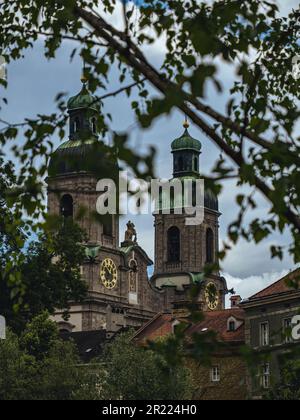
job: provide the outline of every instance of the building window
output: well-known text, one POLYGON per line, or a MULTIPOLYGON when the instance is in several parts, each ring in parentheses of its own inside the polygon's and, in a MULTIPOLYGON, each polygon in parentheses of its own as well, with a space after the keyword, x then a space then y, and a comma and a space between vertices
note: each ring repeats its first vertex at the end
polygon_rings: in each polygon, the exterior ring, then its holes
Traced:
POLYGON ((284 342, 288 344, 293 342, 292 335, 292 319, 290 318, 286 318, 288 319, 284 319, 283 324, 283 334, 284 342))
POLYGON ((261 385, 263 389, 269 389, 270 387, 270 365, 268 362, 261 367, 261 385))
POLYGON ((177 333, 177 331, 180 333, 182 327, 182 323, 177 320, 173 322, 172 327, 172 333, 175 334, 177 333))
POLYGON ((234 321, 230 321, 229 324, 229 331, 231 332, 235 332, 236 329, 236 325, 234 321))
POLYGON ((61 198, 60 205, 60 215, 65 218, 73 218, 74 214, 74 206, 73 199, 71 195, 65 195, 61 198))
POLYGON ((173 185, 170 189, 170 210, 171 214, 174 214, 175 210, 175 188, 173 185))
POLYGON ((113 237, 113 216, 111 215, 107 215, 103 216, 104 220, 103 221, 103 233, 104 235, 109 237, 113 237))
POLYGON ((193 181, 192 184, 192 203, 193 207, 196 207, 197 205, 197 192, 199 193, 199 197, 200 197, 201 191, 200 186, 198 190, 197 189, 197 185, 196 181, 193 181))
POLYGON ((76 133, 80 131, 80 121, 78 117, 76 119, 75 117, 74 124, 74 133, 76 133))
POLYGON ((269 331, 269 323, 267 322, 260 324, 260 344, 262 347, 269 346, 270 342, 269 331))
POLYGON ((208 228, 206 234, 206 262, 209 263, 213 263, 214 261, 214 235, 212 229, 208 228))
POLYGON ((211 373, 211 381, 215 383, 220 382, 221 378, 220 367, 218 366, 214 366, 213 368, 212 366, 211 373))
POLYGON ((168 262, 180 262, 181 255, 180 242, 180 231, 177 227, 173 227, 168 230, 168 262))
POLYGON ((197 157, 195 157, 194 160, 194 171, 197 172, 198 172, 198 163, 199 161, 197 157))
POLYGON ((93 134, 96 134, 97 132, 97 126, 96 119, 94 116, 91 120, 92 130, 93 134))
POLYGON ((179 157, 178 162, 178 171, 181 172, 183 171, 184 161, 183 162, 183 157, 179 157))

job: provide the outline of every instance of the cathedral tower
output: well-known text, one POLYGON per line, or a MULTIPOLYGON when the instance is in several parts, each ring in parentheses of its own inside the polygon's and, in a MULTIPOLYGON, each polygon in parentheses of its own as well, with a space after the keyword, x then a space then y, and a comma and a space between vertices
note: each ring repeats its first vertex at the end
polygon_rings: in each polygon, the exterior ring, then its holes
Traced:
POLYGON ((87 242, 82 245, 85 247, 86 259, 82 268, 82 276, 88 286, 88 294, 83 304, 71 303, 70 318, 68 322, 63 321, 63 311, 57 311, 55 318, 61 330, 76 332, 105 329, 108 333, 116 331, 125 326, 138 327, 152 318, 159 309, 159 302, 154 298, 156 294, 149 285, 147 267, 153 264, 145 252, 139 247, 136 237, 131 234, 134 230, 134 224, 128 223, 127 240, 119 247, 119 219, 114 215, 99 216, 96 211, 96 204, 100 195, 107 191, 97 191, 98 181, 102 179, 118 180, 119 171, 117 161, 112 152, 99 138, 98 126, 99 110, 97 99, 91 95, 83 79, 83 86, 79 94, 71 98, 68 103, 69 119, 69 139, 54 152, 49 166, 48 189, 48 210, 50 215, 64 218, 71 218, 80 225, 87 235, 87 242))
POLYGON ((102 218, 96 217, 96 202, 99 195, 96 188, 97 181, 110 173, 110 177, 117 177, 118 168, 116 160, 113 156, 109 155, 109 151, 103 142, 99 140, 98 126, 99 110, 97 99, 90 94, 84 81, 83 86, 79 94, 73 97, 68 101, 69 123, 69 140, 61 145, 54 154, 50 162, 49 173, 48 203, 50 214, 74 218, 86 233, 90 244, 103 245, 116 249, 119 243, 119 225, 117 216, 102 218))
MULTIPOLYGON (((205 280, 203 274, 206 264, 212 265, 218 262, 219 234, 219 221, 220 213, 218 207, 218 200, 210 191, 206 189, 204 200, 205 211, 204 222, 199 226, 187 226, 186 221, 186 213, 176 214, 176 198, 171 196, 171 205, 170 214, 164 214, 160 213, 155 215, 155 269, 152 282, 158 289, 166 291, 169 296, 167 306, 171 300, 175 301, 179 298, 188 300, 187 294, 191 284, 203 282, 203 292, 200 297, 203 309, 213 310, 218 309, 223 309, 225 305, 225 296, 227 289, 225 279, 221 278, 217 270, 205 280)), ((188 130, 189 126, 186 120, 184 127, 184 134, 172 142, 173 166, 173 179, 178 179, 183 183, 187 178, 193 182, 200 178, 200 157, 202 146, 200 142, 191 136, 188 130)), ((160 205, 164 201, 162 197, 160 205)))

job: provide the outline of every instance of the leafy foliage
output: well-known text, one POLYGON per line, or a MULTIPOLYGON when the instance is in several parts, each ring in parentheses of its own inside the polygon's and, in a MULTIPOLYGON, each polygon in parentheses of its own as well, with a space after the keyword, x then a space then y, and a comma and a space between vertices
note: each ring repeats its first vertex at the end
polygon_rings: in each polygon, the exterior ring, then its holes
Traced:
POLYGON ((1 313, 5 316, 10 327, 17 331, 21 330, 29 320, 46 310, 52 315, 56 309, 66 310, 66 317, 70 300, 81 301, 86 295, 86 286, 81 278, 80 269, 85 257, 84 250, 80 244, 84 242, 84 235, 80 228, 71 221, 65 220, 62 225, 61 220, 55 222, 54 227, 48 222, 48 230, 44 229, 37 239, 28 245, 32 232, 30 224, 24 221, 23 214, 17 205, 9 206, 11 196, 7 196, 7 191, 12 191, 16 184, 13 166, 9 164, 5 165, 0 160, 0 166, 4 172, 0 180, 1 202, 0 243, 0 301, 1 313))
MULTIPOLYGON (((224 259, 228 250, 242 237, 257 244, 275 232, 291 231, 292 240, 288 250, 277 244, 271 244, 271 257, 283 258, 284 252, 290 252, 296 264, 300 261, 299 176, 299 138, 296 133, 299 120, 299 81, 293 74, 293 59, 300 54, 299 35, 299 9, 291 11, 288 17, 281 16, 274 1, 250 0, 239 2, 235 0, 209 1, 187 0, 145 0, 138 9, 135 2, 109 0, 11 0, 1 3, 0 52, 8 63, 18 59, 41 38, 44 42, 46 57, 53 58, 66 39, 78 43, 71 55, 71 60, 77 53, 85 60, 90 89, 94 92, 100 87, 108 93, 98 98, 101 110, 98 122, 103 134, 108 130, 108 125, 113 116, 105 114, 105 99, 125 93, 133 112, 142 128, 148 128, 160 116, 169 114, 175 107, 185 113, 222 152, 207 180, 209 188, 219 193, 227 179, 236 179, 238 187, 249 187, 235 198, 241 212, 229 227, 228 240, 219 256, 224 259), (269 207, 264 216, 245 225, 245 216, 257 207, 257 191, 267 200, 269 207), (228 96, 224 112, 207 105, 207 87, 214 85, 216 95, 224 94, 228 96), (149 49, 158 39, 161 43, 162 58, 160 67, 155 67, 147 56, 149 49), (113 68, 119 71, 120 90, 109 93, 109 74, 113 68), (223 71, 225 67, 234 75, 234 81, 227 94, 224 87, 225 76, 223 71), (121 29, 111 24, 111 15, 120 9, 123 20, 121 29)), ((35 221, 44 210, 42 198, 41 178, 45 176, 53 145, 51 139, 55 134, 64 139, 67 116, 64 97, 60 94, 56 97, 57 111, 50 115, 41 115, 23 122, 8 122, 1 120, 0 143, 3 147, 10 144, 21 166, 19 179, 13 178, 10 167, 5 165, 1 168, 9 183, 5 186, 8 208, 1 217, 4 247, 10 247, 11 253, 6 252, 1 266, 7 288, 24 294, 22 272, 13 269, 16 260, 23 265, 24 255, 18 251, 25 242, 24 233, 28 228, 22 220, 25 211, 35 221), (22 132, 25 139, 21 147, 15 141, 22 132), (44 160, 39 169, 34 163, 37 156, 44 160)), ((146 170, 138 175, 146 177, 154 172, 153 149, 145 159, 127 145, 127 135, 114 137, 114 146, 119 158, 136 172, 141 162, 146 164, 146 170)))
POLYGON ((43 235, 40 240, 31 244, 29 248, 25 253, 21 265, 14 269, 18 270, 19 277, 22 288, 16 287, 15 283, 10 284, 3 281, 0 284, 0 300, 1 312, 6 318, 10 326, 17 331, 21 330, 28 321, 45 310, 52 314, 58 309, 64 310, 66 319, 70 301, 75 301, 79 302, 83 300, 86 294, 86 285, 81 277, 80 268, 84 260, 84 250, 80 244, 83 238, 81 230, 72 223, 67 223, 57 233, 53 233, 52 237, 43 235))
POLYGON ((139 347, 130 341, 132 333, 119 335, 112 343, 107 346, 103 359, 105 364, 106 378, 106 382, 103 386, 103 399, 110 399, 139 400, 172 400, 189 399, 192 392, 192 386, 190 373, 188 369, 179 364, 170 366, 162 355, 149 349, 139 347))
POLYGON ((48 320, 49 314, 45 313, 34 319, 28 326, 20 339, 10 331, 6 340, 0 341, 0 400, 64 400, 97 399, 97 375, 91 375, 88 370, 79 367, 80 362, 74 345, 70 342, 64 342, 59 339, 58 332, 55 324, 48 320))
POLYGON ((191 394, 191 380, 189 370, 180 366, 170 369, 162 357, 152 351, 137 347, 130 341, 133 334, 129 333, 121 335, 108 345, 101 360, 94 360, 91 366, 81 365, 77 352, 72 342, 64 342, 59 337, 57 327, 49 318, 49 314, 45 312, 29 323, 20 338, 9 331, 7 340, 0 341, 0 400, 92 400, 109 399, 156 400, 189 398, 191 394))
MULTIPOLYGON (((86 72, 92 92, 99 88, 108 89, 110 69, 119 68, 120 89, 98 98, 101 109, 99 124, 103 133, 107 132, 107 125, 113 116, 105 114, 105 99, 125 92, 141 127, 149 127, 157 117, 179 108, 225 153, 216 163, 208 182, 213 191, 219 192, 225 179, 236 178, 239 186, 249 186, 252 192, 237 196, 240 213, 229 229, 229 239, 220 255, 223 259, 232 243, 236 243, 240 237, 259 243, 273 232, 289 228, 294 238, 288 250, 276 244, 271 246, 271 256, 281 258, 286 250, 293 255, 295 262, 299 262, 299 167, 299 140, 295 133, 299 115, 298 99, 299 81, 293 74, 293 59, 300 53, 299 36, 299 10, 293 10, 288 17, 281 16, 275 3, 271 1, 249 0, 241 3, 234 0, 215 1, 177 0, 135 2, 110 0, 46 0, 21 0, 1 3, 0 52, 8 62, 18 59, 41 38, 44 42, 46 57, 53 58, 66 39, 77 42, 70 59, 79 53, 86 63, 86 72), (244 225, 245 214, 258 206, 253 191, 259 191, 269 201, 269 211, 264 218, 254 220, 248 227, 244 225), (223 113, 207 105, 206 94, 209 81, 213 83, 217 94, 226 93, 228 97, 226 109, 223 113), (158 39, 162 46, 162 64, 160 68, 153 66, 147 57, 147 51, 158 39), (225 91, 222 69, 225 64, 236 77, 228 95, 225 91), (117 11, 123 15, 123 29, 111 25, 110 15, 117 11), (158 94, 152 95, 152 86, 158 94)), ((1 122, 0 143, 4 145, 10 142, 17 158, 21 161, 21 175, 26 182, 25 191, 35 191, 30 198, 18 197, 21 207, 33 214, 42 210, 39 198, 39 178, 46 174, 49 155, 52 149, 51 138, 57 133, 62 140, 65 136, 66 106, 63 93, 56 97, 58 112, 48 116, 39 114, 36 119, 17 123, 1 122), (25 142, 23 148, 15 147, 14 142, 21 130, 25 130, 25 142), (44 157, 44 163, 39 170, 32 164, 36 156, 44 157)), ((143 176, 153 173, 153 152, 145 160, 126 147, 127 136, 115 138, 115 147, 119 150, 120 158, 135 171, 141 158, 149 169, 143 176)))
POLYGON ((272 390, 266 397, 267 399, 272 400, 280 400, 289 401, 300 400, 300 364, 298 358, 286 362, 282 368, 281 373, 281 379, 280 383, 275 386, 272 390))

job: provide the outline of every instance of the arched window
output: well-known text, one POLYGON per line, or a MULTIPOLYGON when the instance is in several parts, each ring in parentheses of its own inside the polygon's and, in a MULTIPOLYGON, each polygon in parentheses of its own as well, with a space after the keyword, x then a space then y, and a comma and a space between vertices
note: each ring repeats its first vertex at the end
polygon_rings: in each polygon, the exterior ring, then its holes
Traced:
POLYGON ((65 195, 61 198, 60 205, 60 215, 65 218, 73 218, 74 212, 74 204, 73 199, 71 195, 65 195))
POLYGON ((183 170, 184 163, 183 161, 183 157, 179 157, 178 162, 178 171, 182 172, 183 170))
POLYGON ((69 334, 73 332, 74 327, 75 326, 68 322, 62 321, 63 322, 59 322, 58 325, 59 332, 62 334, 69 334))
POLYGON ((103 234, 106 236, 112 237, 113 235, 113 216, 111 215, 106 215, 104 216, 103 225, 103 234))
POLYGON ((180 234, 180 230, 176 227, 171 227, 168 231, 168 262, 180 262, 181 255, 180 234))
POLYGON ((198 165, 199 162, 197 157, 195 157, 194 160, 194 171, 198 172, 198 168, 199 170, 198 165))
POLYGON ((214 261, 214 235, 212 229, 208 228, 206 234, 206 262, 209 263, 213 263, 214 261))
POLYGON ((193 207, 196 207, 197 205, 197 192, 198 192, 200 195, 201 191, 197 191, 197 184, 196 181, 193 181, 192 184, 192 203, 193 207))
POLYGON ((170 191, 170 213, 173 214, 174 214, 175 206, 175 187, 173 186, 171 186, 170 191))
POLYGON ((163 209, 163 189, 160 185, 159 190, 159 197, 158 204, 156 204, 157 207, 159 207, 155 209, 159 211, 159 214, 161 214, 163 209))
POLYGON ((91 120, 92 131, 94 135, 95 134, 97 133, 97 126, 96 119, 94 116, 91 120))
POLYGON ((74 121, 74 133, 76 133, 80 131, 80 121, 78 117, 76 117, 74 121))

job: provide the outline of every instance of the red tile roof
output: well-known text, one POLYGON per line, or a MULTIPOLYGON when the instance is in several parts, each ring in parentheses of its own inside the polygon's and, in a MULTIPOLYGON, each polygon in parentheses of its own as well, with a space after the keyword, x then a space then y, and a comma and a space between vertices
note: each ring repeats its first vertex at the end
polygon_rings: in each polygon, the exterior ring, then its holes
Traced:
POLYGON ((296 280, 297 277, 300 277, 300 269, 296 269, 296 270, 290 273, 284 277, 268 287, 256 294, 252 296, 249 300, 260 298, 262 298, 289 292, 294 291, 296 290, 288 285, 288 281, 291 281, 296 280))
POLYGON ((173 316, 169 313, 158 313, 155 317, 146 324, 140 328, 134 336, 133 339, 142 342, 153 341, 157 338, 166 336, 172 332, 172 320, 174 320, 173 316))
POLYGON ((185 332, 190 335, 195 333, 199 333, 207 331, 212 331, 216 332, 218 337, 220 341, 229 342, 239 342, 245 340, 245 331, 244 327, 245 313, 243 309, 239 308, 234 308, 232 309, 218 311, 204 312, 205 320, 188 328, 189 329, 185 332), (241 322, 241 326, 237 330, 232 332, 228 330, 228 320, 232 317, 241 322))
MULTIPOLYGON (((186 335, 190 336, 195 333, 201 333, 209 331, 215 331, 220 341, 231 342, 244 342, 244 324, 245 314, 243 309, 239 308, 234 308, 228 310, 204 312, 205 320, 190 326, 186 330, 186 335), (228 320, 232 317, 241 322, 241 326, 236 331, 232 332, 228 331, 228 320)), ((160 313, 143 327, 135 334, 134 339, 140 342, 153 341, 159 337, 163 337, 173 332, 172 323, 176 320, 176 316, 169 313, 160 313)), ((181 320, 179 317, 179 321, 188 321, 186 319, 181 320)))

